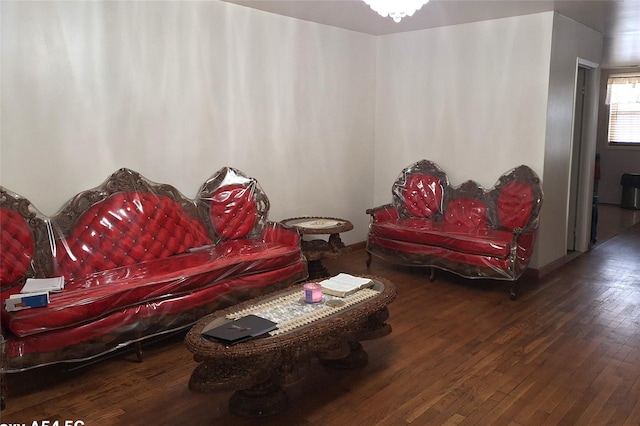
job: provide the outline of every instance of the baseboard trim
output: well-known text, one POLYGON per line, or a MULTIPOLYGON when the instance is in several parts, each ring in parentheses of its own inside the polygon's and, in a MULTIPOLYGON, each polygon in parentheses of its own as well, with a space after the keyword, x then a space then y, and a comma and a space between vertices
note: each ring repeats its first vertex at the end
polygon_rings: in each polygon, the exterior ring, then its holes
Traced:
POLYGON ((365 249, 366 247, 366 241, 362 241, 360 242, 354 243, 347 246, 352 250, 356 250, 365 249))
POLYGON ((566 264, 569 260, 567 256, 565 255, 537 269, 531 269, 536 272, 536 278, 540 278, 560 268, 566 264))

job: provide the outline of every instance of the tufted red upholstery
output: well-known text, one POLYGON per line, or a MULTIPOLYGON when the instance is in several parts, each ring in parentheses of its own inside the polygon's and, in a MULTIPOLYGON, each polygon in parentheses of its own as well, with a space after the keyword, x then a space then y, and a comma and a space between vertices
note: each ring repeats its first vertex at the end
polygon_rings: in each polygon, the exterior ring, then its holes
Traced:
POLYGON ((34 239, 28 224, 20 214, 8 208, 0 208, 0 287, 5 288, 10 286, 24 277, 28 270, 34 253, 34 239))
POLYGON ((487 227, 487 209, 485 204, 478 200, 467 198, 460 198, 450 201, 446 209, 445 220, 446 223, 474 229, 487 227))
POLYGON ((497 214, 500 226, 512 230, 516 228, 525 228, 529 222, 533 205, 533 191, 530 183, 519 181, 506 183, 500 192, 497 207, 497 214))
POLYGON ((189 216, 178 203, 165 196, 161 196, 146 192, 122 192, 114 194, 105 200, 90 207, 79 219, 68 236, 57 241, 55 272, 68 279, 85 276, 97 272, 165 257, 184 252, 191 248, 212 244, 205 229, 199 221, 189 216))
POLYGON ((539 179, 533 170, 524 164, 502 174, 492 189, 487 190, 471 179, 456 187, 450 186, 447 174, 431 161, 421 160, 405 168, 394 183, 392 190, 393 202, 366 210, 371 216, 366 246, 368 254, 367 265, 371 264, 371 255, 399 264, 445 269, 468 278, 494 278, 514 281, 518 279, 529 264, 538 226, 538 216, 542 201, 542 191, 539 179))
POLYGON ((414 174, 408 178, 402 190, 403 199, 407 210, 412 216, 419 217, 430 217, 441 209, 443 192, 442 186, 438 178, 432 175, 420 174, 414 174))
POLYGON ((226 166, 204 183, 196 199, 187 198, 171 185, 152 182, 130 169, 119 169, 99 186, 79 193, 62 206, 55 216, 46 219, 21 197, 0 190, 0 210, 9 207, 9 212, 1 210, 2 252, 0 258, 3 288, 0 294, 0 307, 10 295, 19 291, 20 285, 4 288, 4 279, 21 279, 25 274, 46 277, 63 275, 66 279, 64 291, 50 295, 50 304, 45 308, 0 313, 7 358, 2 371, 13 372, 58 362, 88 359, 149 337, 185 328, 212 311, 292 284, 307 277, 306 261, 300 247, 300 236, 296 230, 268 220, 269 202, 256 180, 226 166))
POLYGON ((253 229, 257 216, 257 205, 252 193, 251 189, 241 184, 225 185, 218 189, 212 196, 210 202, 210 211, 212 223, 215 231, 217 235, 224 239, 236 239, 245 237, 253 229))

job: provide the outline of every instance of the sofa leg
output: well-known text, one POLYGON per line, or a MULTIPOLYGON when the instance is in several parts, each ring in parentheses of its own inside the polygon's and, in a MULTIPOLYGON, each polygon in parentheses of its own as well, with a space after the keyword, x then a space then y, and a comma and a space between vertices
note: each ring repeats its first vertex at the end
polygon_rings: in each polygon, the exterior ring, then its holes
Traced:
POLYGON ((136 354, 138 362, 142 362, 143 360, 143 356, 142 345, 140 341, 138 341, 134 343, 134 347, 136 354))
POLYGON ((372 257, 371 253, 367 252, 366 267, 369 269, 372 261, 372 257))
POLYGON ((4 410, 6 405, 6 400, 5 400, 7 392, 7 388, 5 375, 4 371, 0 373, 0 383, 1 381, 0 388, 0 410, 4 410))
POLYGON ((510 298, 513 302, 514 301, 517 299, 517 285, 518 281, 514 282, 510 289, 510 298))
POLYGON ((431 267, 430 276, 429 278, 430 282, 434 282, 435 280, 435 268, 433 267, 431 267))
POLYGON ((6 349, 6 342, 3 335, 0 334, 0 393, 0 410, 4 410, 6 405, 7 386, 6 377, 7 358, 6 349))

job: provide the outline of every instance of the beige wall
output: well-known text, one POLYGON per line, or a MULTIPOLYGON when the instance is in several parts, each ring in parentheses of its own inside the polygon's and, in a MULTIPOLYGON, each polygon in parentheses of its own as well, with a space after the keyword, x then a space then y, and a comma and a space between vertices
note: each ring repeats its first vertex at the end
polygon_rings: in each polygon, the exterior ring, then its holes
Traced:
POLYGON ((222 2, 72 2, 1 2, 2 70, 0 184, 29 198, 43 213, 52 214, 74 193, 96 186, 119 167, 129 167, 158 182, 171 183, 187 196, 194 196, 200 184, 222 166, 234 166, 258 179, 272 202, 271 219, 317 214, 351 218, 357 230, 344 236, 346 242, 363 241, 368 221, 363 209, 371 203, 375 93, 375 37, 257 11, 222 2))
POLYGON ((503 172, 521 164, 527 164, 538 172, 542 172, 552 18, 550 14, 539 14, 403 33, 378 39, 378 63, 376 137, 376 176, 375 199, 379 202, 389 198, 391 183, 403 167, 423 158, 434 160, 446 171, 455 186, 471 178, 488 187, 492 186, 503 172))
MULTIPOLYGON (((234 166, 259 179, 271 201, 271 219, 318 214, 350 218, 356 228, 343 236, 347 244, 365 240, 368 220, 364 209, 390 201, 390 185, 403 167, 421 158, 433 159, 447 171, 454 185, 471 178, 491 187, 502 173, 520 164, 528 164, 547 180, 564 175, 566 144, 571 144, 569 92, 552 93, 550 87, 570 87, 577 57, 601 43, 591 30, 557 19, 553 12, 377 37, 293 19, 221 2, 53 2, 2 2, 0 183, 30 199, 47 215, 77 192, 97 185, 119 167, 129 167, 156 181, 172 183, 187 196, 193 196, 202 182, 223 165, 234 166), (558 95, 552 105, 563 113, 550 116, 549 98, 558 95), (548 120, 562 121, 550 134, 548 120)), ((552 189, 543 209, 547 229, 537 248, 544 254, 534 267, 555 260, 562 249, 552 236, 567 223, 562 211, 566 195, 552 189)))

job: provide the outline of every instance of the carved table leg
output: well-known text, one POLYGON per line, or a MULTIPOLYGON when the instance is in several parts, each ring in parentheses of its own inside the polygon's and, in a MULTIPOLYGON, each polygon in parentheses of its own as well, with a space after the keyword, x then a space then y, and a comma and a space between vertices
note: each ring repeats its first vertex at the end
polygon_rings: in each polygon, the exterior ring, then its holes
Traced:
POLYGON ((308 260, 308 267, 309 279, 317 279, 329 277, 330 275, 326 267, 322 264, 320 260, 308 260))
POLYGON ((329 273, 325 266, 322 264, 321 260, 332 252, 327 242, 321 239, 313 239, 315 240, 303 241, 302 244, 302 249, 308 261, 308 267, 309 279, 316 279, 328 277, 329 273))
POLYGON ((362 345, 358 342, 349 342, 350 352, 348 356, 340 359, 321 359, 320 364, 326 367, 341 369, 349 369, 358 368, 368 365, 368 354, 363 350, 362 345))
POLYGON ((229 403, 230 412, 245 417, 261 417, 275 414, 283 410, 288 405, 288 397, 281 387, 270 380, 256 385, 249 388, 235 392, 231 397, 229 403))
POLYGON ((342 241, 339 233, 334 233, 336 234, 331 234, 328 239, 328 245, 331 251, 335 252, 339 252, 345 250, 346 248, 345 244, 342 241))

